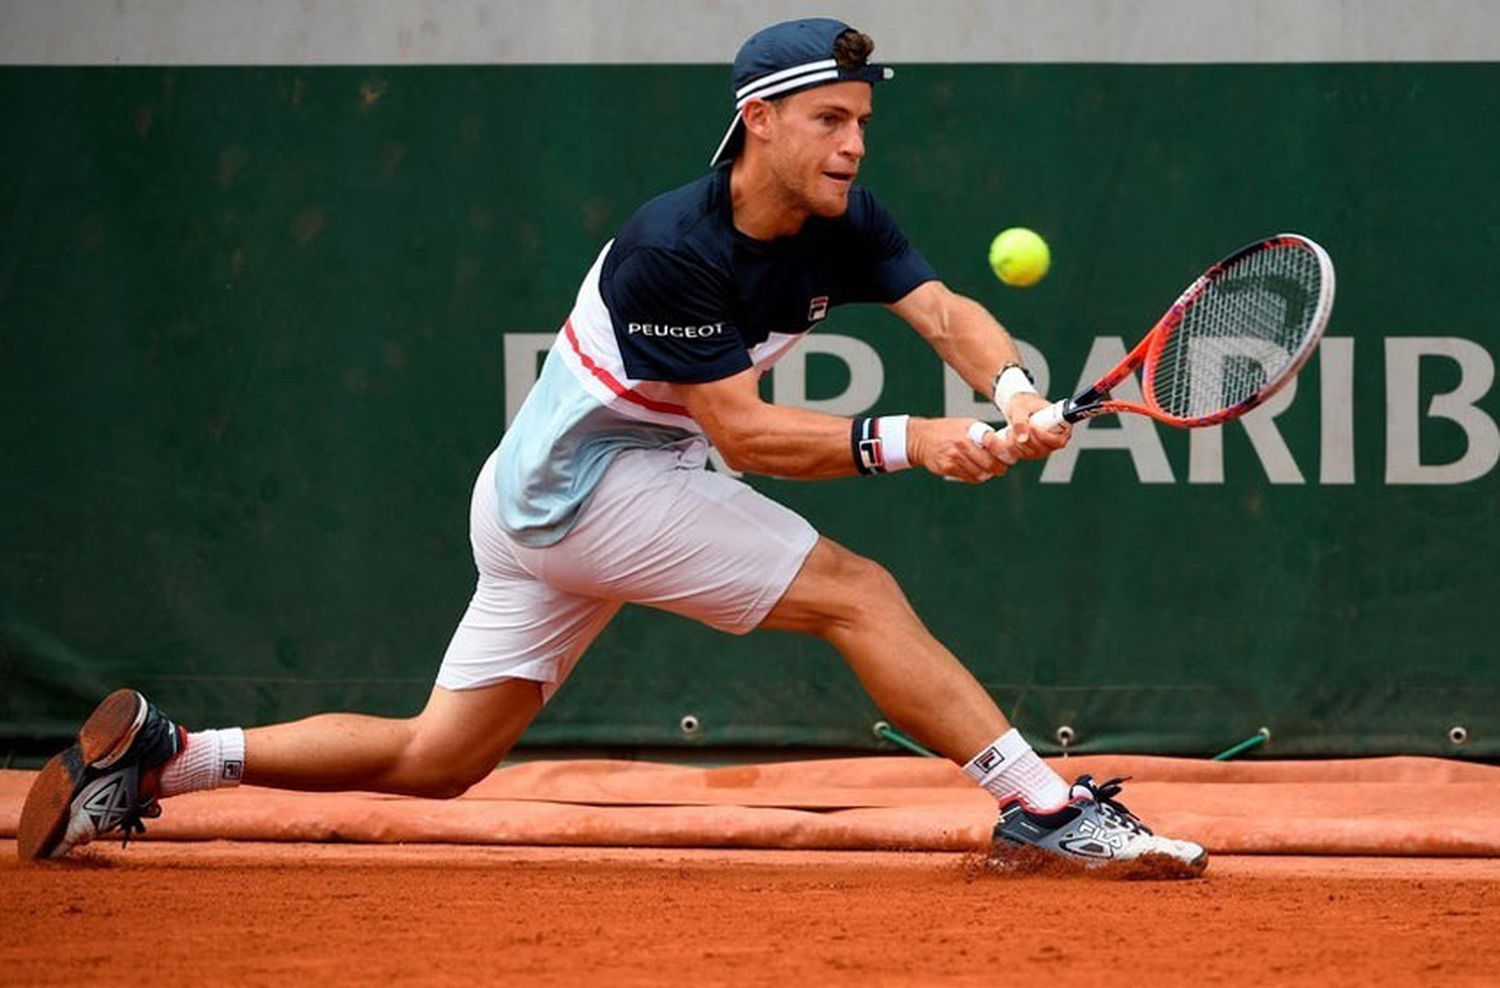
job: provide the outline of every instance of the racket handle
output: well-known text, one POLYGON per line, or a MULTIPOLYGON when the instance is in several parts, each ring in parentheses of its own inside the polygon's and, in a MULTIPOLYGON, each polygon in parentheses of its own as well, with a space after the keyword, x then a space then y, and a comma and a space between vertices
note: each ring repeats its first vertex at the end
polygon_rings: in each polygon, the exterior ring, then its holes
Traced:
MULTIPOLYGON (((1068 403, 1064 398, 1038 411, 1031 416, 1029 421, 1033 428, 1044 431, 1059 431, 1065 420, 1065 413, 1068 403)), ((1008 425, 998 433, 1003 440, 1009 437, 1010 428, 1008 425)))

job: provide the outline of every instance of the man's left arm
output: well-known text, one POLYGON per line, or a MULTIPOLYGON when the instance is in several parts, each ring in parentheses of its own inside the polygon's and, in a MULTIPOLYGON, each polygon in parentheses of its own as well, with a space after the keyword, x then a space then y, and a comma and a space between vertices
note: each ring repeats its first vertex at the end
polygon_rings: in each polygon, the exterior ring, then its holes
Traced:
MULTIPOLYGON (((911 325, 974 390, 993 397, 997 374, 1009 364, 1021 365, 1020 353, 1013 339, 993 316, 977 302, 951 291, 941 282, 930 279, 887 307, 911 325)), ((1065 445, 1071 433, 1070 426, 1057 433, 1031 430, 1029 416, 1050 404, 1043 396, 1024 389, 1008 397, 1008 407, 999 409, 1010 426, 1015 455, 1036 460, 1065 445)))

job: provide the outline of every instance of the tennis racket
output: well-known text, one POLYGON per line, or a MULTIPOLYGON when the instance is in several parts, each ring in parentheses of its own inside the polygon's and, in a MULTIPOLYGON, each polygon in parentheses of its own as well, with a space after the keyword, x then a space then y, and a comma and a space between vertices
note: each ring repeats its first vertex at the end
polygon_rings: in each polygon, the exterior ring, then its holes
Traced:
MULTIPOLYGON (((1184 291, 1136 347, 1113 369, 1084 390, 1031 415, 1032 426, 1048 430, 1105 413, 1138 413, 1179 428, 1211 426, 1232 420, 1267 400, 1296 375, 1317 345, 1331 314, 1335 285, 1334 267, 1323 247, 1298 234, 1282 234, 1247 245, 1213 265, 1184 291), (1113 399, 1111 391, 1139 367, 1144 404, 1113 399)), ((982 444, 984 428, 971 430, 971 437, 982 444)))

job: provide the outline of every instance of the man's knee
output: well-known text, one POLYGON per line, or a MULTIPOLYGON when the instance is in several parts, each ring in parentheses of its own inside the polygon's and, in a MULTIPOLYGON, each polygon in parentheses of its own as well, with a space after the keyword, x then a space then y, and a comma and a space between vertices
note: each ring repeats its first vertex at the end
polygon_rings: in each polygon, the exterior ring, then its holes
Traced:
POLYGON ((423 713, 407 722, 410 731, 403 745, 394 774, 401 792, 433 798, 455 798, 491 773, 537 713, 543 702, 541 684, 530 680, 506 679, 492 685, 468 690, 450 690, 436 686, 423 713))
POLYGON ((410 795, 433 799, 452 799, 463 795, 483 776, 475 777, 468 775, 455 774, 441 769, 414 775, 408 791, 410 795))
POLYGON ((456 765, 435 757, 410 754, 408 759, 402 788, 411 795, 435 799, 451 799, 461 796, 490 773, 495 766, 456 765))
POLYGON ((851 553, 852 561, 849 572, 843 581, 848 588, 847 594, 854 603, 884 608, 905 600, 903 592, 893 575, 881 564, 868 558, 851 553))
POLYGON ((892 574, 879 563, 839 546, 827 561, 825 571, 820 574, 819 585, 823 592, 818 610, 827 623, 825 630, 832 631, 840 628, 873 621, 897 608, 906 608, 904 594, 892 574))
POLYGON ((466 750, 454 750, 450 739, 437 739, 424 735, 419 718, 411 738, 401 756, 399 772, 403 790, 411 795, 437 799, 451 799, 461 796, 494 770, 503 752, 493 755, 483 743, 466 750))

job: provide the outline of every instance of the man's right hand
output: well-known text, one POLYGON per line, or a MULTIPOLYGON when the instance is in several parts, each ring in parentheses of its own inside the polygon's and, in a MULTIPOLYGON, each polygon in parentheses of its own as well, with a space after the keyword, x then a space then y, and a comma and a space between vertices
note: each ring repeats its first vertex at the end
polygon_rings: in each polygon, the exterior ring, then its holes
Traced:
POLYGON ((985 436, 985 445, 982 449, 970 437, 969 430, 976 420, 961 418, 924 419, 914 417, 909 420, 907 435, 908 458, 912 463, 938 475, 969 483, 981 483, 1004 474, 1013 460, 1002 459, 1009 453, 993 431, 985 436))

